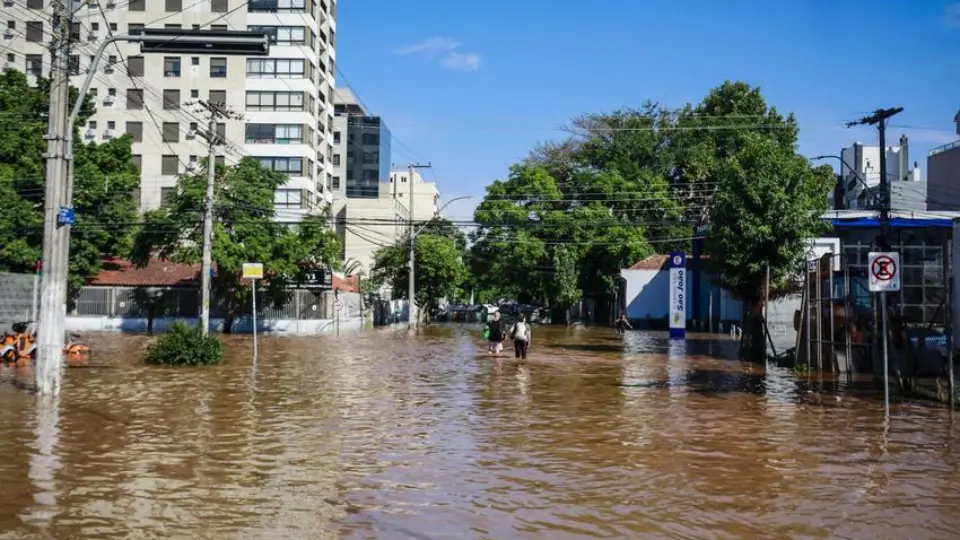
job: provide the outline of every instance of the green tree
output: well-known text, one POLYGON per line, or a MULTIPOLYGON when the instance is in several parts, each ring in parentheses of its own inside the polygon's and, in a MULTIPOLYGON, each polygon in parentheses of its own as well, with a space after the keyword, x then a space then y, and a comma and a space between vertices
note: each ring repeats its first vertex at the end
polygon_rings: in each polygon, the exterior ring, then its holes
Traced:
MULTIPOLYGON (((458 248, 455 240, 447 236, 422 232, 416 235, 414 244, 416 252, 414 294, 421 315, 436 306, 441 298, 454 299, 459 284, 463 281, 465 274, 462 253, 458 248)), ((403 237, 395 244, 381 248, 375 253, 370 279, 378 288, 384 285, 391 286, 395 297, 407 298, 409 285, 409 237, 403 237)))
MULTIPOLYGON (((0 211, 0 269, 15 272, 31 272, 42 253, 46 145, 49 81, 41 78, 31 87, 22 71, 8 70, 0 74, 0 119, 4 120, 0 142, 0 197, 3 201, 0 211)), ((140 184, 140 175, 131 162, 131 137, 125 136, 99 144, 85 144, 77 129, 73 134, 74 166, 74 206, 77 220, 71 230, 69 266, 69 287, 71 298, 88 279, 100 271, 104 257, 123 255, 130 245, 132 225, 136 222, 139 203, 135 196, 140 184)), ((95 112, 92 100, 88 97, 77 121, 79 127, 95 112)), ((77 92, 73 89, 71 101, 76 101, 77 92)))
POLYGON ((827 208, 827 199, 834 182, 832 171, 829 167, 812 168, 807 160, 796 154, 792 147, 758 133, 740 137, 738 152, 725 158, 718 169, 717 178, 721 185, 709 215, 711 226, 706 243, 706 252, 710 255, 708 263, 721 284, 744 303, 747 318, 744 335, 747 358, 760 362, 767 356, 762 314, 766 272, 769 265, 772 296, 784 290, 790 278, 794 276, 808 249, 808 240, 825 232, 829 227, 820 217, 827 208))
MULTIPOLYGON (((322 215, 308 215, 294 227, 276 222, 273 206, 274 194, 287 180, 286 176, 264 168, 255 158, 245 157, 234 167, 217 166, 215 186, 215 212, 212 253, 216 268, 212 288, 217 297, 222 299, 226 307, 225 332, 230 333, 236 315, 247 309, 252 298, 250 283, 241 279, 243 263, 258 262, 264 265, 265 278, 260 285, 275 307, 282 305, 290 296, 290 287, 302 277, 305 268, 322 265, 335 266, 339 251, 339 243, 335 234, 327 225, 327 217, 322 215)), ((175 193, 161 208, 146 213, 131 250, 131 261, 144 267, 153 257, 191 264, 199 263, 202 255, 203 209, 207 178, 206 170, 181 176, 175 193)))

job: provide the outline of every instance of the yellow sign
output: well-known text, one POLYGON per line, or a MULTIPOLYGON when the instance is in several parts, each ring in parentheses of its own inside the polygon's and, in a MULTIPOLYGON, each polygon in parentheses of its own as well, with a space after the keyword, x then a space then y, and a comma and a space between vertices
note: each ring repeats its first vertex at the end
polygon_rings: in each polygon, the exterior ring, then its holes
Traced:
POLYGON ((260 263, 244 263, 242 269, 242 279, 263 279, 263 265, 260 263))

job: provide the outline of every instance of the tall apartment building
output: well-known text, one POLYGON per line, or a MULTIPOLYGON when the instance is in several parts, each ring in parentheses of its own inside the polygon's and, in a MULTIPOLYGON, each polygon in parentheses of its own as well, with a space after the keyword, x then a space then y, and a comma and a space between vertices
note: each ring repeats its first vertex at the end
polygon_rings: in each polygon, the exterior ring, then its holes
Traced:
MULTIPOLYGON (((244 156, 254 156, 271 169, 289 175, 289 182, 274 196, 279 221, 293 221, 330 203, 333 109, 331 98, 335 71, 336 3, 331 0, 90 0, 72 3, 75 14, 70 62, 71 84, 80 87, 101 41, 108 36, 145 28, 232 30, 264 30, 274 37, 268 57, 141 54, 138 44, 119 42, 107 48, 89 89, 98 111, 80 131, 85 141, 102 141, 128 133, 134 138, 133 157, 142 174, 140 197, 142 209, 156 208, 175 187, 178 174, 197 169, 199 159, 207 154, 205 142, 196 134, 207 126, 202 112, 184 103, 198 99, 224 103, 244 116, 244 120, 224 120, 216 129, 227 144, 219 150, 218 162, 234 163, 244 156)), ((2 0, 6 26, 2 42, 5 53, 4 69, 21 69, 31 77, 49 76, 52 0, 2 0)))
POLYGON ((332 161, 334 169, 331 187, 335 198, 361 199, 377 199, 379 194, 389 181, 391 157, 391 134, 381 117, 371 115, 363 108, 354 94, 347 88, 336 88, 333 97, 335 114, 333 125, 333 150, 332 161))

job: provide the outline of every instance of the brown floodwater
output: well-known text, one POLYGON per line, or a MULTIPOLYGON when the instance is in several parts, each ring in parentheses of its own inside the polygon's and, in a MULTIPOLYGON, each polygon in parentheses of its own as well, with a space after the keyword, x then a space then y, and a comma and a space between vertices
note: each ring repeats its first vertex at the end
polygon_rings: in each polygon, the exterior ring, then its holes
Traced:
POLYGON ((437 325, 412 338, 404 331, 387 330, 310 338, 260 338, 261 359, 254 365, 250 338, 228 337, 229 360, 219 367, 175 369, 139 366, 146 337, 87 336, 100 367, 68 368, 58 400, 39 400, 27 390, 30 374, 4 367, 0 389, 0 539, 243 538, 259 539, 330 538, 497 539, 632 538, 780 538, 953 539, 960 528, 960 476, 956 421, 949 411, 922 403, 894 404, 886 424, 881 396, 857 386, 828 384, 814 388, 778 367, 767 370, 733 360, 734 342, 697 336, 672 345, 662 334, 631 332, 622 338, 609 329, 536 328, 528 364, 520 368, 510 360, 498 369, 485 355, 477 326, 437 325))

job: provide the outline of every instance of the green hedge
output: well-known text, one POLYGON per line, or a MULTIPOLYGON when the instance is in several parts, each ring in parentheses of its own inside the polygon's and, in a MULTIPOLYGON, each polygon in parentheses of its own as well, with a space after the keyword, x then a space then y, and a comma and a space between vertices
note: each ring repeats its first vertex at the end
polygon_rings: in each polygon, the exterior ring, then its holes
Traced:
POLYGON ((148 349, 145 363, 159 365, 194 366, 216 365, 220 363, 222 356, 222 345, 219 339, 214 335, 203 336, 198 326, 190 326, 181 322, 176 322, 170 329, 159 337, 148 349))

